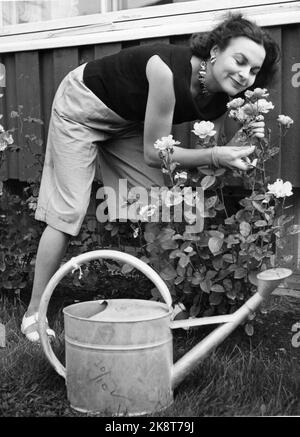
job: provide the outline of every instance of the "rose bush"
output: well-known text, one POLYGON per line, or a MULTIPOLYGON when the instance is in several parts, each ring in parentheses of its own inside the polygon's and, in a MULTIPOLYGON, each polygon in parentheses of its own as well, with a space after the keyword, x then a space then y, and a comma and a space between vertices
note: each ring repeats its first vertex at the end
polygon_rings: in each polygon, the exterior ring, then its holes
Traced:
MULTIPOLYGON (((260 121, 264 119, 264 115, 273 109, 274 105, 268 100, 269 94, 266 89, 257 88, 253 91, 246 91, 243 98, 234 99, 228 104, 229 116, 239 123, 238 139, 242 145, 251 145, 255 144, 256 148, 251 160, 246 158, 250 168, 246 173, 236 169, 218 168, 211 166, 202 167, 195 171, 179 168, 172 158, 173 146, 178 143, 171 135, 157 140, 154 146, 159 152, 163 173, 168 176, 169 186, 162 192, 157 201, 146 210, 144 206, 140 205, 140 221, 135 226, 136 235, 142 231, 141 222, 147 222, 144 233, 145 242, 143 260, 151 265, 167 283, 174 301, 186 305, 190 316, 221 314, 234 312, 255 290, 257 272, 262 270, 291 262, 291 256, 287 255, 282 258, 276 257, 277 248, 282 248, 286 242, 286 236, 300 232, 299 226, 292 223, 294 217, 287 214, 285 203, 285 199, 293 194, 291 182, 279 180, 269 183, 265 168, 266 162, 280 151, 279 146, 271 144, 270 128, 264 138, 253 138, 250 134, 250 126, 253 121, 260 121), (224 189, 228 175, 239 178, 246 191, 246 195, 239 202, 239 208, 232 214, 228 215, 224 193, 224 189), (196 223, 199 212, 204 221, 204 228, 196 232, 191 232, 188 226, 196 223), (163 220, 163 211, 166 217, 166 208, 169 214, 167 220, 163 220), (178 210, 182 213, 178 221, 178 210)), ((194 124, 193 133, 198 136, 199 147, 214 147, 216 144, 214 124, 205 120, 194 124)), ((293 122, 289 116, 278 115, 279 136, 284 135, 293 122)), ((252 332, 252 326, 247 323, 246 328, 248 334, 252 332)), ((154 298, 158 297, 157 290, 152 289, 154 298)))

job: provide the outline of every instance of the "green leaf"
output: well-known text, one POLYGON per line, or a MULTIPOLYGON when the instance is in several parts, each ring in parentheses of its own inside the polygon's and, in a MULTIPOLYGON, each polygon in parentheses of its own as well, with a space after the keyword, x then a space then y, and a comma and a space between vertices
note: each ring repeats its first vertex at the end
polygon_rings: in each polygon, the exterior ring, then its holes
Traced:
POLYGON ((255 201, 257 201, 264 200, 266 196, 264 195, 266 194, 256 194, 258 195, 251 196, 251 199, 255 201))
POLYGON ((178 247, 178 243, 175 241, 171 239, 170 240, 164 241, 160 243, 162 249, 167 250, 173 249, 177 249, 178 247))
POLYGON ((134 268, 135 267, 129 264, 125 263, 122 267, 121 269, 121 273, 126 275, 127 274, 131 272, 134 268))
POLYGON ((215 173, 213 169, 203 168, 201 168, 200 171, 202 174, 209 175, 214 175, 214 173, 215 173))
POLYGON ((240 240, 236 238, 235 237, 235 236, 230 234, 226 239, 227 247, 230 248, 233 246, 231 245, 239 244, 240 242, 240 240))
POLYGON ((222 256, 218 256, 218 257, 213 258, 212 262, 214 269, 218 271, 219 270, 223 268, 224 262, 223 258, 222 256))
POLYGON ((112 229, 111 234, 112 237, 118 234, 119 228, 119 226, 116 226, 112 229))
POLYGON ((197 286, 195 285, 200 285, 200 283, 202 280, 202 276, 199 274, 194 274, 193 278, 192 279, 191 284, 197 286))
POLYGON ((224 233, 221 232, 216 230, 209 230, 208 233, 211 237, 215 237, 223 239, 224 237, 224 233))
POLYGON ((238 267, 234 272, 234 277, 235 279, 239 279, 244 278, 247 274, 247 270, 242 267, 238 267))
POLYGON ((184 253, 179 249, 178 248, 176 249, 171 252, 170 251, 169 258, 170 259, 174 259, 181 256, 184 253))
POLYGON ((222 285, 218 284, 214 284, 213 286, 212 284, 211 291, 213 292, 220 293, 224 293, 225 291, 224 287, 222 285))
POLYGON ((175 233, 175 230, 170 228, 163 228, 157 237, 160 243, 164 241, 167 241, 173 237, 175 233))
POLYGON ((218 200, 218 196, 212 196, 207 199, 205 199, 205 210, 209 210, 211 208, 216 204, 218 200))
POLYGON ((210 279, 208 280, 215 278, 217 274, 217 272, 213 270, 208 270, 206 274, 206 279, 210 279))
POLYGON ((265 213, 265 210, 258 202, 252 201, 253 206, 260 212, 263 214, 265 213))
POLYGON ((211 305, 215 306, 220 305, 223 299, 223 295, 221 293, 217 293, 213 292, 209 295, 209 301, 211 305))
POLYGON ((3 283, 3 287, 6 289, 11 289, 13 288, 12 281, 4 281, 3 283))
POLYGON ((247 237, 251 232, 251 226, 248 222, 242 221, 244 222, 241 222, 239 227, 241 235, 245 237, 247 237))
POLYGON ((183 277, 185 276, 177 276, 174 281, 174 285, 178 285, 183 282, 185 278, 183 277))
POLYGON ((147 264, 149 264, 150 260, 149 258, 143 255, 140 259, 142 261, 146 263, 147 264))
POLYGON ((211 281, 206 279, 206 280, 200 282, 200 287, 202 291, 206 293, 210 293, 211 285, 211 281))
POLYGON ((233 289, 229 290, 226 292, 226 296, 229 297, 227 298, 233 301, 236 300, 237 294, 236 296, 236 291, 233 289))
POLYGON ((214 172, 215 177, 216 176, 220 176, 224 174, 226 171, 226 169, 222 168, 218 168, 220 169, 216 169, 214 172))
POLYGON ((225 222, 226 225, 233 225, 235 222, 235 218, 233 214, 231 217, 226 218, 224 222, 225 222))
POLYGON ((155 300, 156 298, 157 300, 161 298, 161 294, 156 287, 155 287, 151 289, 151 294, 155 300))
POLYGON ((189 256, 188 256, 184 254, 180 257, 179 261, 179 265, 183 268, 184 268, 189 264, 190 260, 189 256))
POLYGON ((198 316, 199 313, 201 308, 199 304, 193 304, 190 308, 189 313, 190 317, 194 317, 198 316))
POLYGON ((246 323, 244 329, 247 335, 249 336, 253 336, 254 332, 254 328, 252 324, 250 323, 246 323))
POLYGON ((223 285, 226 291, 228 291, 232 290, 233 286, 232 285, 232 281, 229 279, 224 279, 223 281, 223 285))
POLYGON ((180 276, 184 277, 186 272, 186 268, 181 267, 179 264, 179 262, 176 269, 177 274, 180 276))
POLYGON ((202 179, 201 183, 201 187, 205 190, 207 189, 215 183, 216 179, 216 177, 214 176, 206 176, 202 179))
POLYGON ((151 232, 145 232, 144 234, 144 238, 147 243, 153 243, 155 239, 155 235, 151 232))
POLYGON ((251 234, 253 235, 249 235, 246 239, 246 242, 249 243, 251 243, 257 240, 258 236, 258 234, 251 234))
POLYGON ((166 281, 169 281, 175 279, 177 277, 177 273, 175 269, 171 266, 166 266, 160 273, 161 277, 166 281))
POLYGON ((268 223, 264 220, 259 220, 254 223, 254 224, 256 227, 260 227, 267 226, 268 223))
POLYGON ((224 241, 223 239, 216 237, 211 237, 208 242, 208 246, 210 250, 213 254, 215 254, 219 253, 224 241))

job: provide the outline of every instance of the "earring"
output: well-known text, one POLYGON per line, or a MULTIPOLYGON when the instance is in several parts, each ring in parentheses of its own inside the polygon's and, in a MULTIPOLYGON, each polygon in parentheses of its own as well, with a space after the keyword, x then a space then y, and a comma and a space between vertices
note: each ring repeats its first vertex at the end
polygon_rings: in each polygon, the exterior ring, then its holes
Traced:
POLYGON ((216 60, 216 56, 214 55, 212 55, 210 59, 210 63, 213 65, 214 64, 216 60))

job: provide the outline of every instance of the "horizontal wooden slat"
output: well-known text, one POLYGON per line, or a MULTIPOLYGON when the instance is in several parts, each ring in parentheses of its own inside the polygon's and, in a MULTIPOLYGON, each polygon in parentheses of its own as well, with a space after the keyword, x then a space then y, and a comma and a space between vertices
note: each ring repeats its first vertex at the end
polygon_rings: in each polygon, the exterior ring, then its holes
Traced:
POLYGON ((147 19, 159 17, 171 17, 177 15, 191 14, 201 12, 208 12, 222 10, 239 9, 256 6, 266 5, 273 6, 278 4, 291 3, 297 3, 297 0, 218 0, 218 2, 213 2, 210 0, 196 0, 188 2, 178 2, 164 5, 143 7, 105 13, 93 14, 85 16, 67 17, 51 20, 46 20, 41 22, 25 23, 14 25, 10 25, 0 28, 0 36, 38 32, 57 29, 65 29, 73 27, 78 27, 92 25, 97 25, 99 26, 127 21, 131 21, 147 19))
MULTIPOLYGON (((24 34, 20 40, 19 35, 0 37, 0 52, 21 51, 70 46, 75 46, 142 39, 177 35, 210 30, 217 20, 223 18, 228 9, 220 9, 214 6, 210 10, 203 12, 202 8, 192 12, 188 11, 183 14, 162 15, 148 18, 130 15, 125 19, 113 22, 101 22, 97 24, 81 26, 74 28, 24 34)), ((300 1, 291 1, 255 6, 235 8, 231 7, 230 11, 242 11, 245 16, 256 21, 259 25, 268 26, 300 22, 300 1)))

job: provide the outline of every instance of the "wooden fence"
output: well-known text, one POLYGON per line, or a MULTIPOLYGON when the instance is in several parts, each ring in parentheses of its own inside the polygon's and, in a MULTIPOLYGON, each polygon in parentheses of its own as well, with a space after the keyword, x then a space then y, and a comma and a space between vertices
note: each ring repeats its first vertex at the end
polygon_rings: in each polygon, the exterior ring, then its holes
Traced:
MULTIPOLYGON (((6 77, 6 87, 2 89, 3 96, 0 100, 0 112, 3 116, 1 122, 5 128, 13 128, 16 124, 16 119, 11 118, 11 111, 17 111, 20 106, 24 115, 43 120, 44 125, 23 125, 23 132, 17 131, 15 136, 17 144, 22 145, 26 134, 34 134, 43 140, 43 149, 45 147, 52 101, 57 87, 65 75, 80 64, 114 53, 128 46, 158 42, 187 45, 189 41, 190 33, 185 35, 133 40, 128 41, 68 47, 4 53, 0 53, 0 62, 5 65, 6 77)), ((268 30, 278 43, 281 48, 282 54, 277 82, 270 90, 272 100, 275 106, 274 113, 290 115, 296 122, 283 140, 282 151, 274 160, 268 170, 272 181, 278 177, 291 181, 294 187, 294 212, 296 216, 296 223, 300 223, 299 213, 300 207, 300 105, 300 23, 295 23, 268 27, 268 30)), ((33 176, 32 159, 31 154, 22 149, 21 151, 10 155, 0 174, 2 180, 12 179, 24 181, 33 176)), ((185 123, 174 127, 174 137, 185 144, 191 146, 194 140, 191 132, 191 123, 185 123)), ((295 255, 294 270, 298 270, 299 250, 298 239, 296 235, 289 244, 288 251, 295 255)), ((274 115, 270 122, 270 126, 274 132, 277 126, 274 115)), ((228 133, 233 129, 230 120, 225 126, 228 133)), ((96 179, 101 175, 97 172, 96 179)), ((39 151, 39 145, 34 150, 39 151)))

